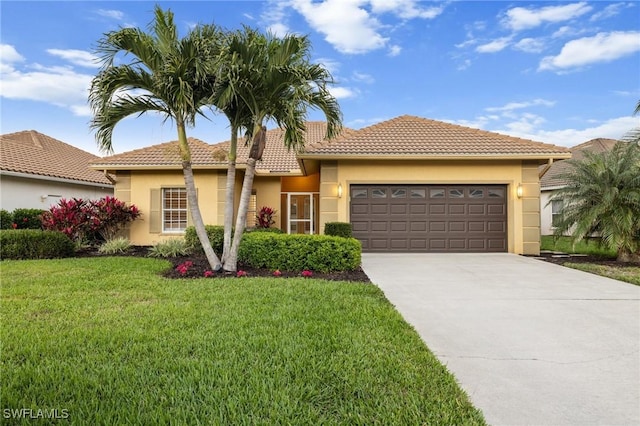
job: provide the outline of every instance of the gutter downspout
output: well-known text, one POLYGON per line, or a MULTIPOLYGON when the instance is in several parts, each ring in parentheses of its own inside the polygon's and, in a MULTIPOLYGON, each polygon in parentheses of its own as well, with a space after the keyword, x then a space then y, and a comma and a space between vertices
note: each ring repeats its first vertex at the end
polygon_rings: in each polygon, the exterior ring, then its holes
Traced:
POLYGON ((104 175, 111 183, 111 184, 115 185, 116 184, 116 180, 107 173, 109 172, 105 169, 106 170, 103 170, 104 175))

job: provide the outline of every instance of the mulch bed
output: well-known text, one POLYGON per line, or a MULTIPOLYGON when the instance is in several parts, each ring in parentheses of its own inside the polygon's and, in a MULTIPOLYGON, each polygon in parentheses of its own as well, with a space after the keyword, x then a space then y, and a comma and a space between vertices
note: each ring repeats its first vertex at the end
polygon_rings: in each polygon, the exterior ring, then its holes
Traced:
MULTIPOLYGON (((160 258, 172 262, 172 267, 163 273, 164 277, 175 279, 180 278, 199 278, 204 277, 206 271, 211 271, 211 268, 205 256, 198 254, 189 255, 189 256, 166 258, 160 258), (177 267, 186 263, 184 262, 191 262, 184 273, 178 270, 177 267)), ((361 268, 351 271, 346 271, 322 273, 313 271, 309 279, 322 279, 334 281, 348 281, 370 283, 371 281, 361 268)), ((243 276, 250 277, 274 277, 274 271, 268 269, 258 268, 253 268, 239 263, 237 269, 244 272, 243 276)), ((119 256, 148 257, 149 247, 141 246, 133 246, 125 253, 117 255, 119 256)), ((90 257, 111 256, 99 253, 95 248, 88 248, 76 253, 76 257, 90 257)), ((212 275, 207 278, 238 278, 238 273, 233 273, 221 271, 212 275)), ((290 271, 281 271, 280 278, 302 277, 302 271, 288 272, 290 271)))
POLYGON ((618 262, 615 258, 611 258, 599 256, 589 255, 570 254, 555 252, 550 252, 542 251, 539 256, 528 256, 531 257, 538 258, 545 261, 561 265, 568 263, 585 263, 605 265, 619 268, 634 267, 638 267, 638 264, 632 263, 618 262))

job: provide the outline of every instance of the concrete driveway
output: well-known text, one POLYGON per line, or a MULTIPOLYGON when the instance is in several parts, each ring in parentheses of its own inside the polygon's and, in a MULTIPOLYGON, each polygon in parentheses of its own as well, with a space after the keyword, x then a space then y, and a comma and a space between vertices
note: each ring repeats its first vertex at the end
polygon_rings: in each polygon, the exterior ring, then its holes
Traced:
POLYGON ((455 376, 476 407, 482 410, 488 423, 498 425, 640 425, 640 287, 512 254, 363 254, 363 268, 373 282, 377 284, 408 322, 413 325, 427 345, 455 376))

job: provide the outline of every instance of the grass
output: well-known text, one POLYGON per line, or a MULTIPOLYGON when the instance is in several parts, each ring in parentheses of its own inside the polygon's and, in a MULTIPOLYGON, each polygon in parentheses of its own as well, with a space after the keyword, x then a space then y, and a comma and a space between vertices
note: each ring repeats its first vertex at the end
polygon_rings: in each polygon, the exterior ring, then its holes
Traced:
POLYGON ((1 312, 2 372, 1 409, 65 410, 72 424, 364 424, 484 424, 482 414, 472 406, 449 372, 443 367, 375 285, 315 280, 266 278, 171 280, 158 276, 170 263, 156 259, 110 257, 35 261, 1 261, 2 275, 1 312))
POLYGON ((571 237, 567 237, 541 236, 541 250, 556 251, 567 253, 583 254, 592 255, 611 258, 615 258, 617 254, 615 250, 611 250, 598 246, 597 239, 587 240, 582 240, 574 245, 571 240, 571 237))
POLYGON ((640 285, 640 267, 628 266, 623 268, 614 266, 585 263, 574 263, 568 262, 563 265, 569 267, 583 271, 626 282, 637 285, 640 285))

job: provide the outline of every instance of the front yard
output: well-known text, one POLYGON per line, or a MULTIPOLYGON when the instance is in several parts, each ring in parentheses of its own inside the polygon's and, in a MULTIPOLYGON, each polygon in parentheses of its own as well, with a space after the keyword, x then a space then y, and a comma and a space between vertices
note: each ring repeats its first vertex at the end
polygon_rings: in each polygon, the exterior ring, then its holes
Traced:
POLYGON ((441 424, 484 424, 481 413, 473 407, 450 375, 375 285, 295 278, 167 279, 159 276, 170 264, 157 259, 105 257, 33 261, 2 261, 1 310, 2 374, 1 403, 4 414, 7 409, 57 410, 75 424, 441 424))
POLYGON ((564 253, 567 254, 573 254, 573 256, 563 257, 562 253, 557 257, 551 257, 548 252, 545 259, 565 266, 637 285, 640 285, 640 265, 617 262, 615 251, 605 249, 597 245, 597 240, 585 241, 572 245, 570 237, 563 237, 555 238, 552 236, 541 236, 541 251, 564 253))

